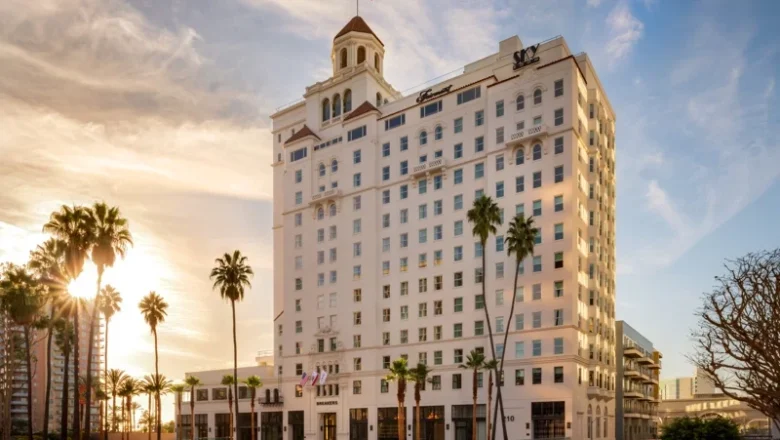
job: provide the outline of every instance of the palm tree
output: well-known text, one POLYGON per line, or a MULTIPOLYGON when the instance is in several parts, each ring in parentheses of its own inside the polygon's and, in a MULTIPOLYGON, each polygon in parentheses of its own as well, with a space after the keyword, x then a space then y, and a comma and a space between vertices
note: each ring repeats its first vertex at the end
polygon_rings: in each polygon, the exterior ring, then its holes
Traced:
MULTIPOLYGON (((62 205, 60 210, 52 213, 49 220, 43 227, 43 232, 48 233, 65 242, 64 261, 64 273, 67 277, 66 285, 77 278, 81 274, 86 259, 90 249, 94 243, 94 229, 92 223, 92 217, 88 208, 81 206, 72 206, 62 205)), ((80 439, 81 433, 79 410, 79 405, 74 404, 79 401, 79 387, 74 385, 73 396, 74 401, 73 416, 73 438, 80 439)), ((75 360, 79 360, 79 309, 75 307, 73 316, 74 326, 74 333, 73 352, 75 360)), ((75 361, 74 366, 74 377, 79 377, 79 362, 75 361)))
MULTIPOLYGON (((93 354, 94 332, 100 299, 102 277, 106 267, 113 267, 117 257, 123 258, 128 247, 133 244, 127 221, 121 214, 118 207, 110 207, 102 202, 94 204, 90 211, 91 223, 94 228, 93 234, 92 259, 97 268, 97 284, 95 300, 93 304, 90 321, 88 354, 87 359, 91 363, 93 354)), ((86 385, 89 390, 92 384, 92 368, 88 368, 86 385)), ((90 438, 91 424, 88 420, 85 427, 86 437, 90 438)), ((86 395, 86 406, 88 412, 91 407, 91 394, 86 395)))
POLYGON ((140 381, 138 381, 132 377, 128 377, 123 382, 119 394, 124 399, 122 411, 123 413, 123 418, 125 421, 125 427, 124 431, 128 433, 127 437, 129 440, 129 432, 131 432, 133 427, 132 423, 131 412, 133 396, 138 395, 142 390, 140 381))
MULTIPOLYGON (((170 386, 170 391, 175 393, 175 398, 176 410, 175 417, 174 426, 180 426, 182 394, 186 389, 185 384, 174 384, 170 386)), ((179 440, 179 436, 180 430, 178 429, 174 432, 176 432, 176 440, 179 440)))
POLYGON ((233 375, 223 375, 221 382, 221 384, 227 386, 228 392, 229 416, 229 438, 232 439, 233 437, 234 416, 233 415, 233 393, 232 386, 235 385, 236 380, 235 380, 233 375))
MULTIPOLYGON (((110 319, 121 310, 121 306, 122 298, 119 291, 110 285, 108 285, 102 289, 100 297, 100 311, 104 316, 106 328, 105 333, 104 358, 104 363, 105 367, 104 372, 104 382, 109 384, 108 376, 109 372, 108 367, 108 355, 109 327, 110 319)), ((105 439, 107 440, 108 436, 108 429, 105 429, 105 439)), ((112 431, 116 433, 116 428, 112 424, 112 431)), ((113 417, 115 420, 115 409, 113 409, 114 413, 113 417)))
POLYGON ((160 396, 167 394, 170 391, 171 381, 161 374, 156 374, 151 376, 149 375, 145 376, 144 383, 148 385, 148 389, 155 395, 154 410, 156 424, 156 432, 161 435, 161 403, 160 396))
MULTIPOLYGON (((487 323, 492 359, 496 359, 495 345, 489 311, 489 302, 486 296, 486 257, 487 251, 486 247, 489 236, 496 233, 497 227, 502 224, 499 206, 489 197, 484 195, 474 201, 473 207, 468 211, 467 216, 469 222, 473 224, 472 232, 474 236, 478 237, 481 245, 482 253, 482 280, 481 284, 482 290, 483 307, 485 312, 485 318, 487 323)), ((505 440, 509 440, 505 428, 504 411, 501 391, 499 387, 497 394, 498 406, 501 412, 505 440)))
POLYGON ((151 383, 151 377, 147 375, 141 385, 142 393, 146 393, 148 397, 148 404, 146 414, 147 414, 148 440, 151 440, 152 432, 152 424, 154 419, 152 417, 152 397, 154 394, 154 389, 151 383))
POLYGON ((61 398, 60 438, 63 440, 68 440, 68 407, 69 399, 68 395, 69 391, 69 371, 70 357, 75 337, 72 323, 68 315, 57 320, 55 324, 55 344, 58 349, 64 356, 64 369, 63 390, 61 398))
POLYGON ((190 421, 191 425, 190 440, 195 440, 194 410, 195 400, 195 391, 196 387, 201 385, 201 381, 197 377, 193 376, 188 376, 185 380, 185 385, 189 386, 190 392, 190 402, 191 416, 190 421))
POLYGON ((252 433, 251 440, 257 440, 256 428, 255 425, 256 423, 255 408, 256 390, 263 386, 262 380, 256 375, 253 375, 242 381, 248 388, 250 393, 251 421, 251 431, 252 433))
POLYGON ((399 439, 406 439, 405 422, 405 401, 407 382, 410 376, 410 371, 408 367, 407 360, 404 358, 400 358, 393 361, 389 369, 389 373, 386 377, 387 382, 397 381, 398 420, 398 431, 399 439))
MULTIPOLYGON (((510 222, 505 241, 508 255, 515 257, 515 270, 512 299, 508 319, 504 322, 511 323, 514 316, 514 311, 517 299, 517 288, 520 269, 520 265, 524 259, 533 254, 535 244, 535 240, 538 230, 534 225, 533 217, 525 218, 523 214, 517 214, 510 222)), ((499 362, 498 383, 499 392, 503 384, 503 369, 506 350, 504 348, 499 362)), ((509 328, 504 333, 502 347, 506 348, 508 338, 509 328)), ((497 411, 493 416, 493 426, 495 426, 497 417, 497 411)))
MULTIPOLYGON (((144 317, 145 321, 149 326, 154 337, 155 357, 155 376, 159 376, 158 357, 158 349, 157 326, 164 321, 167 314, 168 304, 155 292, 153 291, 143 298, 139 304, 139 308, 144 317)), ((159 420, 158 417, 157 434, 157 440, 160 440, 161 436, 159 420)), ((155 403, 159 408, 160 402, 160 396, 157 392, 155 403)))
MULTIPOLYGON (((31 341, 31 329, 44 303, 43 287, 26 268, 12 264, 9 264, 0 278, 0 307, 15 325, 23 328, 24 336, 24 353, 26 368, 27 395, 32 397, 32 364, 31 341)), ((33 440, 32 411, 32 399, 28 397, 27 402, 27 435, 29 440, 33 440)))
POLYGON ((31 251, 28 265, 46 286, 48 307, 50 313, 47 324, 46 367, 46 391, 44 407, 43 432, 42 438, 48 439, 51 389, 51 354, 57 311, 58 296, 62 294, 61 289, 48 289, 48 284, 55 272, 60 271, 65 249, 65 242, 55 238, 50 238, 42 244, 37 246, 35 250, 31 251))
POLYGON ((424 389, 425 383, 428 379, 428 376, 432 370, 422 363, 418 363, 418 365, 409 371, 409 379, 415 383, 414 389, 414 393, 416 417, 416 440, 421 440, 421 426, 422 422, 420 409, 421 391, 424 389))
MULTIPOLYGON (((212 269, 210 275, 210 279, 214 281, 213 289, 219 288, 221 298, 231 301, 233 332, 234 354, 234 378, 238 378, 237 371, 237 344, 236 329, 235 306, 236 301, 243 301, 244 293, 246 288, 251 288, 251 284, 249 280, 253 275, 253 270, 248 264, 248 258, 242 255, 239 250, 235 250, 232 255, 226 252, 221 258, 214 259, 217 266, 212 269)), ((235 400, 235 414, 239 414, 238 399, 235 400)), ((236 380, 233 385, 236 397, 238 393, 238 385, 236 380)))
POLYGON ((121 389, 124 381, 128 377, 123 370, 111 369, 106 371, 108 391, 111 396, 112 400, 112 432, 116 432, 118 427, 117 425, 116 406, 116 397, 121 389))
POLYGON ((466 358, 466 363, 460 365, 459 368, 470 370, 473 372, 472 385, 473 408, 472 409, 472 440, 477 440, 477 409, 478 389, 477 384, 478 372, 482 369, 485 362, 485 357, 482 353, 472 350, 466 358))
MULTIPOLYGON (((483 369, 488 371, 489 375, 488 386, 487 413, 487 438, 490 439, 491 435, 492 429, 495 429, 491 422, 490 418, 492 406, 493 377, 493 373, 497 368, 498 361, 494 359, 485 361, 483 365, 483 369)), ((496 414, 499 411, 495 411, 496 414)))

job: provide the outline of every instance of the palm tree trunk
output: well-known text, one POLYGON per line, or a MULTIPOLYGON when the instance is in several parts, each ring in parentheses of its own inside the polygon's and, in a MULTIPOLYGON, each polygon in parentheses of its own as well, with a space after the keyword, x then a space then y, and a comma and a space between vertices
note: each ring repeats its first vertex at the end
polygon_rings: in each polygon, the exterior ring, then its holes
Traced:
POLYGON ((68 423, 69 393, 69 369, 70 357, 69 336, 66 326, 66 331, 64 349, 65 347, 64 360, 64 380, 61 406, 60 429, 60 440, 68 440, 67 427, 68 423))
POLYGON ((478 397, 477 378, 477 367, 475 367, 473 371, 473 384, 472 388, 473 398, 472 424, 472 440, 477 440, 477 401, 478 397))
POLYGON ((102 270, 98 269, 97 293, 93 303, 92 312, 89 318, 89 325, 87 357, 86 390, 85 419, 84 430, 86 439, 89 440, 91 432, 91 412, 92 396, 92 363, 94 340, 95 319, 97 312, 97 306, 99 298, 99 293, 102 274, 102 270))
MULTIPOLYGON (((481 240, 482 252, 482 295, 485 313, 488 329, 492 358, 494 360, 496 360, 495 346, 492 328, 492 324, 490 318, 488 303, 489 303, 486 296, 486 241, 481 240)), ((499 404, 497 405, 501 412, 502 421, 502 425, 505 429, 504 413, 500 387, 497 393, 497 399, 499 400, 499 404)), ((494 370, 498 375, 497 364, 494 370)), ((494 437, 488 437, 489 440, 494 440, 494 437)), ((488 413, 486 418, 490 419, 490 414, 488 413)))
POLYGON ((117 428, 116 405, 116 393, 113 389, 112 392, 112 419, 111 423, 112 427, 112 432, 116 433, 117 432, 117 428))
POLYGON ((43 430, 43 440, 48 440, 49 417, 50 411, 51 385, 51 352, 53 337, 53 324, 55 315, 53 306, 49 317, 48 328, 47 343, 46 366, 46 390, 44 411, 43 430))
POLYGON ((195 390, 194 386, 192 386, 191 391, 190 410, 191 408, 191 440, 195 440, 195 431, 194 416, 195 394, 194 390, 195 390))
POLYGON ((252 389, 250 407, 251 405, 251 440, 256 440, 256 433, 255 406, 255 391, 256 390, 252 389))
POLYGON ((416 403, 416 416, 417 420, 416 429, 416 438, 417 440, 421 440, 421 422, 422 424, 421 416, 421 412, 419 395, 419 391, 415 391, 417 392, 415 393, 417 398, 415 399, 416 403))
MULTIPOLYGON (((158 351, 158 341, 156 327, 153 331, 154 338, 155 352, 155 374, 157 379, 159 380, 158 351)), ((157 440, 161 440, 160 423, 159 414, 156 420, 157 440)), ((159 389, 155 391, 155 401, 158 406, 159 404, 160 395, 159 393, 159 389)))
POLYGON ((491 422, 490 418, 492 405, 492 399, 493 377, 493 372, 491 369, 489 372, 488 390, 487 413, 487 435, 488 433, 487 439, 491 438, 491 422))
POLYGON ((74 344, 73 348, 74 356, 74 389, 73 394, 74 398, 73 407, 73 434, 72 438, 77 440, 81 439, 80 419, 79 408, 80 397, 79 394, 79 365, 80 361, 79 356, 79 336, 80 332, 79 321, 79 312, 80 304, 78 299, 75 299, 76 303, 74 315, 74 344))
MULTIPOLYGON (((103 369, 104 377, 104 383, 107 388, 108 384, 107 378, 108 364, 108 345, 109 319, 106 319, 105 341, 104 350, 104 371, 103 369)), ((108 428, 107 423, 104 422, 104 440, 108 440, 108 428)), ((105 402, 105 417, 108 418, 107 399, 105 402)), ((114 419, 115 417, 115 410, 111 409, 114 411, 114 419)), ((113 419, 112 421, 112 427, 113 425, 113 419)))
MULTIPOLYGON (((233 385, 234 391, 234 395, 236 396, 235 405, 235 416, 237 421, 239 416, 238 393, 238 387, 237 364, 237 337, 236 328, 235 305, 235 301, 231 299, 232 317, 233 343, 234 343, 234 375, 233 373, 234 381, 233 385)), ((160 440, 159 436, 157 440, 160 440)))
MULTIPOLYGON (((516 303, 516 296, 519 273, 519 265, 521 261, 517 260, 515 266, 515 272, 513 288, 512 302, 510 308, 509 319, 506 320, 507 324, 507 327, 503 337, 503 345, 504 349, 502 352, 499 367, 498 386, 498 394, 500 394, 502 385, 501 379, 503 376, 503 364, 505 357, 509 330, 512 320, 516 303)), ((507 440, 506 425, 505 420, 502 420, 502 425, 504 440, 507 440)), ((497 395, 497 406, 500 406, 503 416, 503 403, 502 399, 499 400, 497 395)), ((493 416, 493 426, 496 426, 497 416, 497 411, 493 416)))
POLYGON ((159 439, 161 436, 161 401, 158 394, 156 401, 155 415, 157 420, 157 435, 159 439))
POLYGON ((148 433, 148 440, 151 440, 152 434, 151 436, 152 430, 152 392, 149 392, 148 397, 148 403, 147 424, 146 422, 148 433))
POLYGON ((27 414, 28 418, 27 429, 27 435, 29 440, 33 440, 33 433, 32 402, 32 375, 31 364, 30 329, 29 325, 24 325, 25 351, 25 360, 27 372, 26 371, 27 393, 27 414))
MULTIPOLYGON (((3 342, 8 344, 3 347, 9 349, 4 355, 12 360, 9 367, 5 368, 5 383, 8 384, 12 383, 15 363, 13 361, 15 354, 15 339, 9 325, 3 320, 3 329, 6 333, 12 335, 3 342)), ((11 437, 10 431, 11 423, 10 405, 12 396, 11 386, 7 386, 4 391, 3 406, 3 440, 9 440, 11 437)))
MULTIPOLYGON (((232 389, 228 388, 229 416, 229 433, 228 438, 232 440, 233 438, 233 425, 234 427, 233 418, 233 406, 232 389)), ((235 376, 234 379, 235 381, 235 376)))
POLYGON ((402 401, 399 395, 398 400, 398 411, 397 415, 398 431, 398 440, 405 440, 405 435, 402 434, 404 431, 403 408, 402 401))

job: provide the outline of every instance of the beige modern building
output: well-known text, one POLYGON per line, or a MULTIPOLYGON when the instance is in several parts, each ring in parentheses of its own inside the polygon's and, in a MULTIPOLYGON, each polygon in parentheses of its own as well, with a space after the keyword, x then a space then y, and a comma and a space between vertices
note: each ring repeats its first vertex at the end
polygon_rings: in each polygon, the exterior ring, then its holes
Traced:
POLYGON ((719 393, 712 380, 705 372, 697 368, 695 376, 687 377, 681 377, 662 379, 660 382, 660 396, 664 400, 691 399, 698 395, 711 395, 719 393))
POLYGON ((660 401, 659 390, 659 382, 662 354, 654 348, 651 342, 624 321, 616 321, 617 343, 616 351, 621 355, 617 370, 616 431, 618 440, 638 440, 655 439, 658 435, 658 405, 660 401))
MULTIPOLYGON (((284 404, 277 409, 281 424, 276 434, 292 440, 398 439, 396 386, 383 381, 391 360, 401 357, 427 364, 433 371, 422 397, 424 438, 468 440, 472 434, 471 374, 458 368, 472 349, 491 353, 483 307, 490 307, 493 331, 498 339, 509 331, 506 353, 504 389, 507 425, 513 438, 615 438, 615 114, 587 54, 572 54, 562 36, 527 46, 517 36, 498 42, 494 53, 480 54, 458 75, 404 97, 385 79, 385 45, 360 17, 355 17, 335 36, 331 52, 332 76, 306 88, 302 100, 273 114, 275 362, 284 404), (517 212, 533 217, 540 231, 534 255, 522 262, 514 317, 510 315, 515 265, 503 246, 507 224, 517 212), (483 250, 472 235, 466 214, 475 198, 484 194, 494 198, 505 222, 483 250), (487 297, 479 295, 482 277, 487 279, 487 297), (485 274, 480 268, 483 252, 488 263, 485 274)), ((479 378, 478 438, 485 438, 486 378, 479 378)), ((411 392, 407 398, 407 436, 414 425, 411 392)))

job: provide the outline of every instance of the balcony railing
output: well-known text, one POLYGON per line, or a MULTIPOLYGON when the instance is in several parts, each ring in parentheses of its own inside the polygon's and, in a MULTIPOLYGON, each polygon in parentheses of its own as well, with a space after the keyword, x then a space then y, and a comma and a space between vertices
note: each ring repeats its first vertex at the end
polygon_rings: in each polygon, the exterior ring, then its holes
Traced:
POLYGON ((429 174, 437 171, 443 168, 446 164, 444 158, 439 158, 432 160, 416 166, 412 168, 412 175, 429 174))
POLYGON ((317 203, 324 200, 340 197, 342 191, 338 188, 332 188, 325 191, 320 192, 312 195, 310 203, 317 203))

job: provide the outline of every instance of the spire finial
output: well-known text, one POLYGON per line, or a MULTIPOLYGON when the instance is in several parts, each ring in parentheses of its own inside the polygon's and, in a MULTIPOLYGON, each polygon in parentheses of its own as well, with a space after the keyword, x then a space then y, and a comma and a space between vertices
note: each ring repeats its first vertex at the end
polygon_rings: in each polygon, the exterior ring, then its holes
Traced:
POLYGON ((359 16, 359 0, 356 0, 356 16, 359 16))

